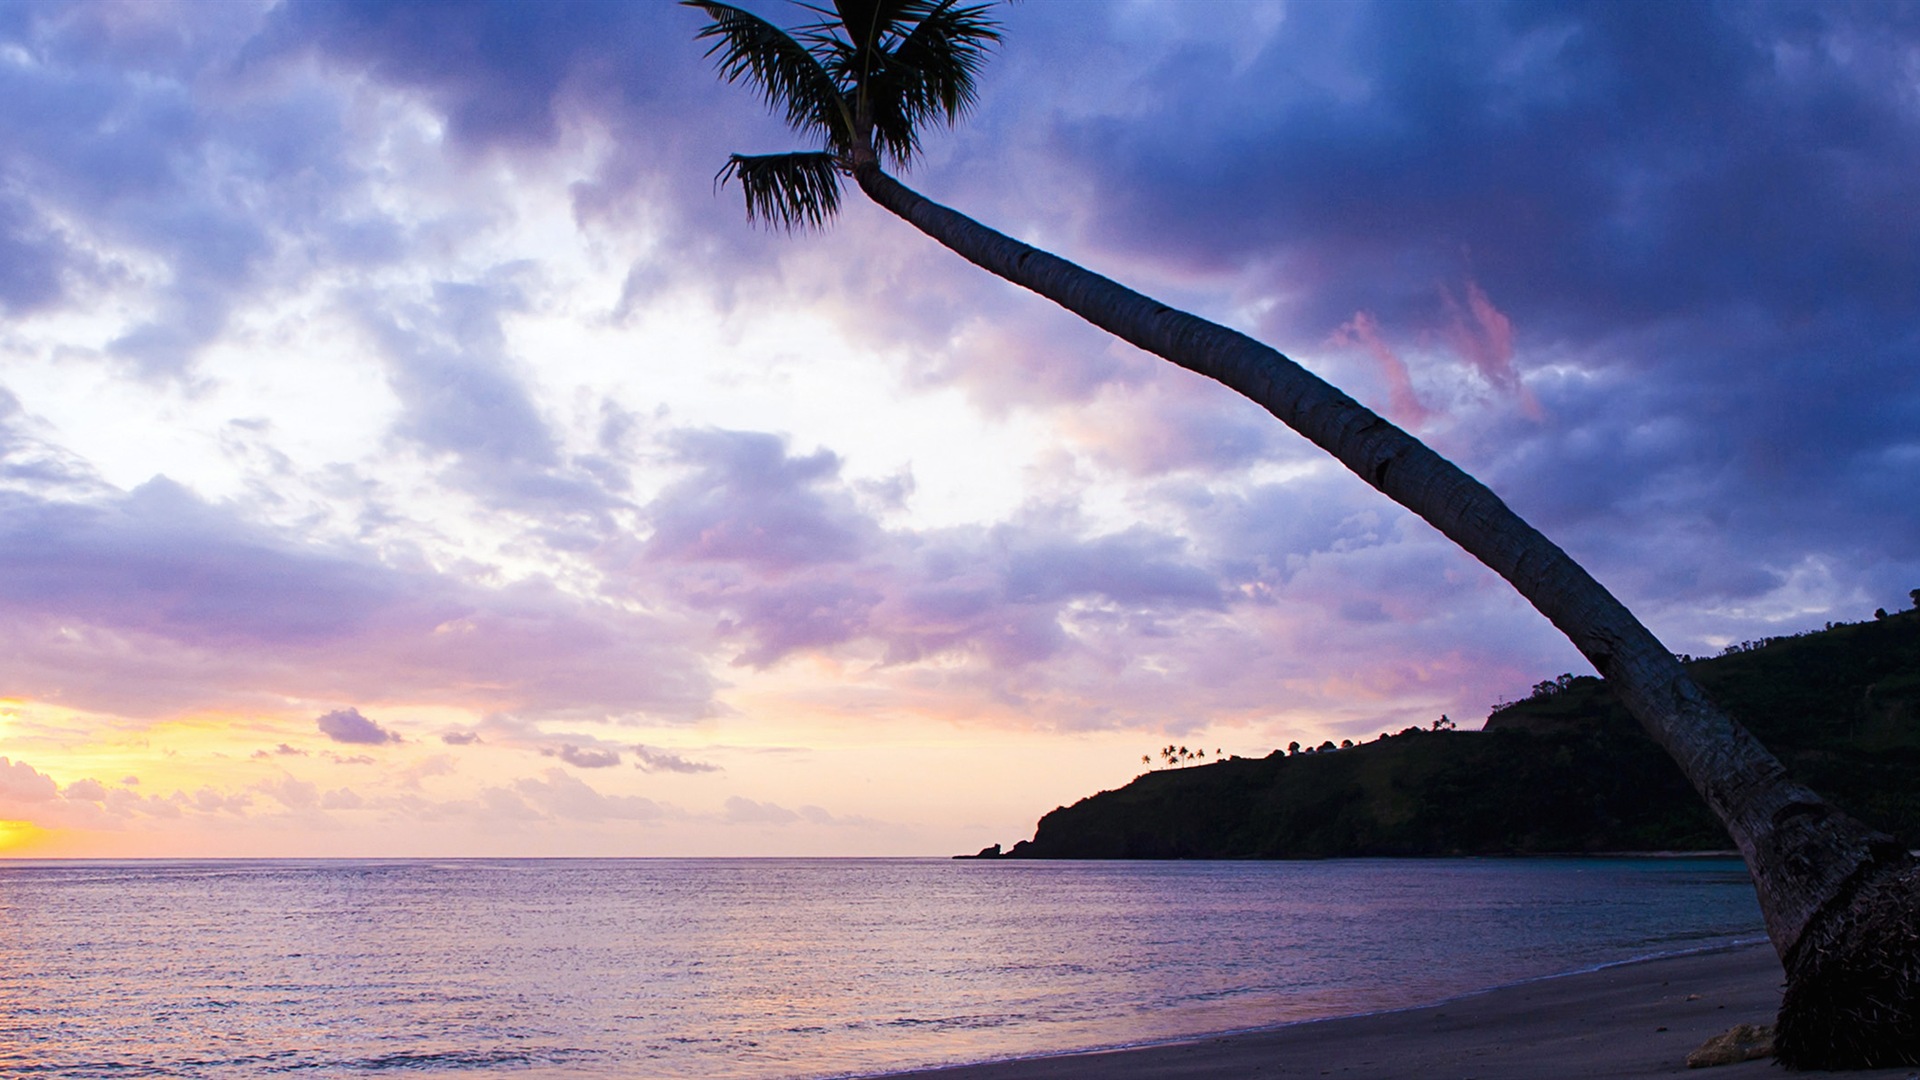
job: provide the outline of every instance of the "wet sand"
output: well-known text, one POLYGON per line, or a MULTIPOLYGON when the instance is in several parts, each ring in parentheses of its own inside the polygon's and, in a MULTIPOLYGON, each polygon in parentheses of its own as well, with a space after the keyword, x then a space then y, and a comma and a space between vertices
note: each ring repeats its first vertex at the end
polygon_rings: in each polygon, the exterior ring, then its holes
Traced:
POLYGON ((1843 1073, 1786 1073, 1767 1059, 1705 1069, 1687 1069, 1684 1058, 1705 1041, 1738 1023, 1771 1024, 1779 1005, 1782 970, 1770 946, 1759 946, 1640 962, 1495 989, 1417 1009, 1294 1024, 1280 1028, 1150 1047, 973 1065, 902 1074, 921 1080, 1233 1080, 1241 1078, 1417 1078, 1421 1080, 1601 1080, 1691 1076, 1701 1080, 1841 1076, 1870 1080, 1920 1078, 1912 1067, 1843 1073))

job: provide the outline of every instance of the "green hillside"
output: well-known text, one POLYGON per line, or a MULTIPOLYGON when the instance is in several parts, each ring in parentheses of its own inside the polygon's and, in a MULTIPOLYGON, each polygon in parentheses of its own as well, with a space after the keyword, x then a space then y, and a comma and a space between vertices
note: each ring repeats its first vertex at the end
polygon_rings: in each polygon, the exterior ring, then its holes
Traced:
MULTIPOLYGON (((1271 858, 1727 849, 1732 845, 1667 757, 1635 725, 1599 678, 1563 678, 1539 685, 1531 698, 1496 709, 1481 732, 1409 730, 1349 749, 1245 758, 1150 772, 1119 789, 1100 793, 1043 816, 1033 839, 1017 843, 1006 858, 1271 858)), ((1811 786, 1857 816, 1920 847, 1920 611, 1735 647, 1721 656, 1688 663, 1695 677, 1811 786)))

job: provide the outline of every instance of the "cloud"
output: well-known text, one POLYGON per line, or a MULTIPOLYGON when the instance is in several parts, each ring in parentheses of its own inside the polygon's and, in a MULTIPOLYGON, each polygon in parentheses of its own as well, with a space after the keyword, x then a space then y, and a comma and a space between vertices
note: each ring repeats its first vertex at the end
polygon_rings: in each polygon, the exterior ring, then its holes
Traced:
POLYGON ((992 170, 961 168, 971 208, 1047 223, 1051 241, 1177 304, 1248 321, 1282 350, 1334 337, 1358 355, 1307 357, 1312 367, 1425 433, 1661 622, 1666 608, 1712 607, 1712 618, 1740 620, 1809 558, 1858 570, 1834 595, 1885 595, 1913 565, 1919 510, 1887 501, 1894 484, 1912 481, 1911 431, 1920 411, 1914 314, 1891 299, 1920 289, 1916 222, 1889 208, 1920 197, 1920 134, 1902 76, 1920 29, 1888 9, 1687 7, 1658 22, 1643 8, 1487 4, 1406 10, 1389 4, 1293 8, 1257 49, 1235 51, 1209 33, 1210 13, 1168 14, 1151 44, 1118 8, 1090 21, 1045 8, 1017 9, 998 78, 1019 81, 1021 124, 1048 136, 1016 147, 1027 182, 1010 192, 992 170), (1072 54, 1047 47, 1071 32, 1072 54))
POLYGON ((770 802, 761 802, 735 795, 728 797, 724 805, 724 819, 731 824, 787 825, 804 819, 800 814, 770 802))
POLYGON ((0 482, 11 490, 30 495, 62 494, 70 498, 81 493, 98 494, 104 486, 89 463, 51 439, 44 425, 26 413, 13 393, 0 386, 0 482))
MULTIPOLYGON (((486 815, 495 820, 514 823, 540 820, 543 815, 519 795, 508 789, 497 787, 488 787, 479 792, 478 800, 486 815)), ((425 810, 430 814, 446 812, 444 808, 429 806, 415 806, 416 811, 425 810)))
POLYGON ((1168 368, 1131 386, 1109 387, 1091 401, 1060 414, 1056 423, 1067 440, 1103 469, 1114 469, 1129 477, 1145 479, 1181 472, 1222 476, 1300 456, 1300 449, 1267 412, 1251 403, 1222 393, 1217 384, 1168 368))
POLYGON ((688 718, 708 712, 713 687, 688 631, 670 614, 636 614, 607 602, 569 595, 538 579, 480 585, 421 567, 390 567, 364 548, 319 544, 249 519, 237 505, 209 503, 176 483, 158 478, 129 493, 99 493, 91 486, 42 494, 0 489, 0 643, 0 674, 18 694, 126 715, 151 715, 195 707, 274 707, 286 697, 458 701, 491 708, 688 718))
POLYGON ((758 801, 735 795, 725 801, 722 817, 726 823, 734 825, 761 825, 786 826, 801 823, 829 827, 871 827, 880 823, 858 816, 837 816, 819 806, 810 804, 790 809, 772 802, 758 801))
POLYGON ((340 788, 325 792, 320 799, 320 807, 324 810, 351 810, 363 808, 367 803, 362 796, 347 788, 340 788))
POLYGON ((1204 569, 1182 559, 1184 541, 1143 527, 1086 539, 1018 542, 1013 536, 1004 581, 1010 598, 1020 602, 1060 601, 1073 597, 1096 595, 1127 606, 1216 607, 1223 601, 1216 580, 1204 569))
POLYGON ((98 779, 87 778, 68 784, 62 793, 65 798, 94 802, 104 802, 108 795, 108 790, 98 779))
POLYGON ((169 480, 156 479, 123 496, 101 503, 73 503, 0 492, 9 522, 0 536, 0 578, 13 582, 11 608, 23 614, 39 610, 158 633, 196 644, 236 644, 244 640, 289 644, 322 639, 356 629, 383 598, 378 568, 274 543, 259 528, 249 528, 169 480))
POLYGON ((56 782, 24 762, 17 762, 5 757, 0 757, 0 801, 16 804, 25 803, 42 803, 55 799, 59 794, 59 787, 56 782))
MULTIPOLYGON (((1435 537, 1406 548, 1409 526, 1354 477, 1310 466, 1287 482, 1250 487, 1220 483, 1203 472, 1161 484, 1151 495, 1153 525, 1106 532, 1061 507, 1024 514, 991 528, 889 529, 853 498, 850 483, 806 455, 801 469, 777 441, 751 499, 800 502, 862 541, 839 558, 766 558, 739 548, 685 550, 655 566, 688 603, 714 611, 721 631, 742 641, 735 663, 766 668, 808 654, 873 665, 843 672, 848 688, 827 700, 906 700, 944 711, 963 701, 980 723, 1014 722, 1076 728, 1165 723, 1168 715, 1262 715, 1319 709, 1330 719, 1382 706, 1385 693, 1350 694, 1371 682, 1444 709, 1460 710, 1438 685, 1448 676, 1474 683, 1470 695, 1491 698, 1535 655, 1566 663, 1509 597, 1435 537), (1436 642, 1422 636, 1421 624, 1447 614, 1471 626, 1436 642), (1313 672, 1336 652, 1349 675, 1337 682, 1315 680, 1313 672), (1288 620, 1316 624, 1330 616, 1341 619, 1341 632, 1300 635, 1288 620), (1459 638, 1477 633, 1488 645, 1463 647, 1459 638)), ((724 479, 701 475, 704 521, 729 521, 735 504, 724 479)))
POLYGON ((275 756, 307 756, 309 752, 305 750, 293 747, 286 743, 281 743, 271 750, 257 750, 250 756, 257 759, 263 759, 275 756))
POLYGON ((608 795, 600 793, 582 781, 559 769, 548 769, 544 779, 526 778, 515 782, 513 790, 547 813, 565 820, 582 821, 620 820, 649 822, 662 820, 671 815, 669 808, 644 797, 608 795))
POLYGON ((1387 416, 1406 428, 1418 428, 1434 415, 1420 400, 1414 389, 1407 364, 1384 340, 1376 318, 1363 310, 1339 326, 1329 338, 1329 344, 1339 347, 1354 346, 1362 348, 1376 361, 1380 376, 1387 384, 1388 393, 1387 416))
POLYGON ((1493 387, 1517 398, 1524 413, 1532 419, 1542 419, 1541 408, 1522 382, 1514 363, 1514 335, 1511 320, 1494 306, 1476 281, 1468 280, 1467 300, 1464 311, 1451 291, 1442 286, 1441 294, 1451 321, 1447 335, 1461 356, 1493 387))
POLYGON ((428 449, 477 457, 479 465, 547 467, 557 462, 553 438, 527 396, 520 380, 508 369, 500 318, 502 310, 520 306, 517 292, 509 282, 496 285, 436 283, 431 300, 416 306, 402 306, 386 319, 374 323, 378 339, 393 362, 393 384, 407 411, 398 425, 400 433, 428 449))
POLYGON ((917 253, 924 266, 910 276, 921 284, 911 298, 900 298, 893 283, 911 271, 897 270, 876 281, 856 280, 846 283, 847 303, 866 334, 891 351, 905 344, 912 384, 923 389, 958 387, 988 415, 1002 415, 1017 409, 1071 408, 1089 405, 1105 393, 1149 384, 1160 371, 1159 362, 1050 307, 1036 303, 1009 306, 999 283, 983 274, 975 280, 950 281, 957 267, 945 262, 948 253, 930 249, 917 253), (877 307, 889 313, 879 321, 869 316, 877 307))
POLYGON ((644 745, 635 745, 632 750, 637 758, 636 767, 649 772, 669 772, 687 774, 695 774, 721 771, 720 766, 687 758, 667 750, 650 748, 644 745))
POLYGON ((322 800, 318 787, 310 782, 302 781, 290 776, 284 776, 276 780, 266 781, 254 785, 254 789, 272 797, 288 810, 303 811, 317 808, 322 800))
POLYGON ((110 790, 107 794, 107 806, 110 812, 122 816, 135 813, 158 819, 174 820, 184 818, 184 807, 187 801, 183 793, 177 791, 168 797, 152 796, 143 798, 137 793, 123 788, 110 790))
POLYGON ((738 619, 722 622, 722 630, 747 630, 755 643, 735 658, 735 664, 764 668, 797 651, 828 648, 851 640, 869 631, 868 616, 883 597, 879 591, 847 581, 817 580, 786 583, 766 583, 736 590, 730 606, 738 619))
POLYGON ((234 793, 222 792, 210 786, 202 786, 193 793, 186 804, 191 808, 207 814, 224 814, 235 817, 244 817, 253 802, 252 796, 244 792, 234 793))
MULTIPOLYGON (((793 145, 748 89, 718 84, 692 35, 701 16, 674 6, 287 2, 246 6, 13 5, 0 19, 0 353, 0 682, 9 694, 116 725, 163 716, 282 716, 289 702, 372 702, 411 716, 511 716, 514 724, 436 722, 443 746, 554 747, 554 772, 435 810, 511 820, 668 820, 679 810, 600 794, 574 775, 632 753, 642 771, 713 771, 674 752, 560 735, 597 724, 680 724, 797 703, 811 716, 1050 728, 1307 723, 1395 728, 1518 690, 1574 662, 1544 624, 1480 569, 1221 386, 1162 364, 954 257, 856 196, 832 232, 793 239, 746 228, 735 192, 710 185, 724 155, 793 145), (896 432, 886 409, 836 432, 785 385, 863 378, 858 398, 960 423, 896 432), (924 454, 969 463, 975 448, 948 430, 971 431, 1005 468, 976 479, 992 510, 942 504, 924 454), (310 391, 317 370, 340 374, 345 400, 310 391)), ((1720 632, 1752 637, 1894 602, 1920 578, 1919 368, 1920 130, 1909 91, 1919 28, 1889 7, 1358 5, 1016 5, 969 124, 934 137, 913 179, 932 195, 1193 312, 1257 333, 1434 442, 1591 567, 1682 649, 1720 632)), ((149 799, 82 779, 44 803, 62 814, 231 814, 368 804, 359 795, 288 787, 149 799)), ((315 749, 316 762, 413 791, 454 766, 315 749)), ((853 821, 785 797, 729 810, 760 823, 853 821)), ((229 752, 292 765, 296 748, 257 749, 257 729, 229 752)))
POLYGON ((94 777, 81 778, 61 787, 51 777, 23 761, 0 757, 0 816, 22 819, 46 829, 95 831, 128 829, 128 819, 137 815, 152 818, 179 818, 188 797, 178 792, 168 797, 145 797, 125 787, 111 787, 94 777))
POLYGON ((273 6, 256 39, 246 44, 243 69, 262 79, 267 72, 302 71, 316 59, 328 78, 349 86, 385 88, 411 108, 427 108, 439 123, 435 147, 460 164, 510 160, 538 162, 584 131, 605 132, 608 144, 568 186, 576 221, 603 231, 641 228, 660 242, 642 247, 629 279, 629 292, 640 299, 689 279, 725 290, 786 254, 740 226, 739 204, 716 196, 710 178, 741 140, 788 137, 776 119, 761 119, 731 92, 714 87, 711 69, 691 39, 700 22, 698 14, 668 5, 525 5, 505 3, 399 8, 375 2, 301 2, 273 6))
POLYGON ((66 280, 78 256, 49 223, 41 219, 25 201, 12 194, 0 194, 0 311, 17 317, 51 307, 65 298, 66 280))
POLYGON ((589 470, 562 461, 555 436, 528 395, 520 367, 508 350, 501 318, 526 305, 510 267, 491 280, 475 283, 435 282, 428 297, 413 301, 380 293, 358 299, 359 316, 388 363, 389 381, 402 406, 393 433, 434 457, 450 458, 449 480, 498 507, 549 516, 576 516, 603 530, 608 527, 605 516, 617 503, 589 470))
MULTIPOLYGON (((1200 666, 1181 643, 1260 633, 1249 595, 1287 587, 1285 567, 1242 575, 1259 558, 1211 529, 1209 500, 1236 501, 1234 472, 1294 463, 1300 454, 1256 408, 1217 404, 1217 388, 1146 358, 924 245, 898 243, 900 224, 854 208, 835 233, 797 245, 751 233, 709 188, 714 164, 780 125, 714 82, 687 35, 700 20, 680 10, 451 8, 288 3, 227 28, 194 21, 163 48, 110 19, 34 31, 75 81, 99 77, 101 101, 147 107, 185 156, 161 154, 169 139, 114 143, 157 207, 182 186, 181 214, 135 235, 97 193, 62 196, 79 245, 164 262, 180 276, 152 286, 123 338, 151 324, 177 336, 156 369, 183 370, 197 333, 259 297, 304 297, 320 320, 352 320, 400 410, 380 446, 396 505, 369 509, 358 536, 273 524, 252 496, 217 502, 164 479, 135 490, 24 497, 0 537, 0 571, 40 589, 8 591, 7 681, 69 704, 125 713, 276 706, 288 699, 424 703, 544 718, 684 721, 718 711, 712 661, 765 670, 809 654, 855 665, 923 707, 1033 709, 1040 722, 1106 723, 1163 706, 1141 688, 1200 666), (544 356, 515 333, 530 317, 593 307, 566 292, 567 259, 511 230, 553 225, 528 214, 564 158, 576 228, 590 229, 597 259, 629 268, 629 315, 640 319, 658 291, 689 287, 737 317, 802 302, 839 320, 856 345, 892 354, 908 391, 959 388, 976 410, 1074 415, 1069 446, 1102 490, 1100 521, 1078 517, 1077 491, 998 520, 927 529, 898 523, 911 509, 850 465, 853 452, 761 431, 668 426, 637 390, 608 438, 585 438, 573 413, 605 418, 607 402, 540 379, 544 356), (476 501, 501 547, 446 543, 400 504, 417 462, 440 484, 476 501), (626 488, 627 460, 651 456, 679 477, 654 493, 626 488), (257 197, 248 212, 207 204, 221 180, 257 197), (99 59, 107 41, 145 75, 133 79, 99 59), (194 262, 155 256, 195 242, 194 262)), ((1078 117, 1048 115, 1057 99, 996 92, 964 139, 1007 139, 1040 188, 1079 180, 1074 132, 1111 114, 1117 97, 1078 117)), ((1531 331, 1496 263, 1466 272, 1455 246, 1449 266, 1419 265, 1424 321, 1399 321, 1415 290, 1396 277, 1395 304, 1340 303, 1407 326, 1447 326, 1435 281, 1455 282, 1464 326, 1523 376, 1529 352, 1518 331, 1502 347, 1473 297, 1531 331)), ((1036 217, 976 153, 929 163, 929 179, 1095 253, 1129 251, 1100 231, 1139 201, 1061 199, 1036 217)), ((1130 265, 1219 308, 1215 285, 1157 249, 1130 265)), ((1269 58, 1245 39, 1194 46, 1226 51, 1237 79, 1271 76, 1269 58)), ((1246 271, 1247 319, 1300 315, 1262 293, 1276 263, 1246 271)), ((1034 47, 1078 31, 1047 11, 1012 10, 1034 47)), ((1339 534, 1345 505, 1291 513, 1298 534, 1339 534)), ((1113 145, 1117 166, 1139 173, 1142 145, 1131 127, 1113 145)), ((1092 53, 1126 28, 1105 16, 1083 22, 1092 53)), ((1159 66, 1186 64, 1181 46, 1139 53, 1159 66)), ((89 288, 86 267, 62 263, 63 288, 89 288)), ((32 237, 49 232, 37 202, 20 211, 32 237)), ((1256 36, 1285 50, 1293 20, 1256 36)), ((1012 51, 995 70, 1031 78, 1012 51)))
POLYGON ((802 457, 789 454, 784 438, 762 432, 699 430, 680 432, 671 438, 680 461, 694 468, 694 475, 664 490, 647 508, 655 530, 647 548, 652 557, 686 561, 725 562, 774 571, 852 560, 876 532, 850 499, 833 489, 842 462, 832 451, 820 450, 802 457))
POLYGON ((399 734, 384 728, 376 722, 363 716, 355 707, 326 713, 316 720, 317 728, 335 742, 359 745, 380 745, 404 741, 399 734))
POLYGON ((792 454, 778 437, 743 432, 700 432, 675 438, 682 460, 699 466, 693 477, 670 486, 645 509, 656 530, 644 550, 690 605, 716 612, 721 633, 745 640, 735 664, 765 669, 801 652, 826 652, 861 641, 884 645, 888 663, 913 663, 939 655, 980 657, 997 666, 1020 667, 1052 657, 1070 644, 1060 620, 1073 605, 1099 603, 1138 613, 1220 609, 1227 599, 1207 568, 1192 559, 1178 536, 1145 528, 1088 537, 1081 522, 1042 519, 985 530, 964 528, 912 532, 888 531, 858 499, 830 453, 792 454))
POLYGON ((659 78, 660 50, 647 47, 660 36, 687 27, 689 19, 646 7, 551 7, 498 3, 444 7, 436 5, 398 6, 376 3, 300 2, 277 6, 254 52, 255 62, 280 52, 316 51, 394 84, 426 91, 448 119, 453 140, 474 147, 544 147, 557 137, 569 96, 637 89, 659 78))
POLYGON ((556 750, 542 750, 543 756, 556 756, 566 763, 577 768, 590 769, 611 767, 620 764, 622 755, 616 750, 578 747, 572 744, 563 744, 556 750))
POLYGON ((253 83, 234 79, 236 54, 259 24, 259 7, 172 12, 164 29, 139 12, 82 7, 41 9, 0 29, 7 45, 34 60, 0 68, 0 91, 15 105, 0 122, 8 176, 31 180, 32 200, 0 209, 0 242, 8 248, 7 307, 43 311, 57 302, 94 303, 107 296, 132 300, 104 351, 149 377, 186 379, 202 350, 230 327, 235 307, 264 285, 311 274, 312 260, 281 256, 314 246, 353 212, 330 197, 360 182, 343 142, 345 97, 307 79, 253 83))

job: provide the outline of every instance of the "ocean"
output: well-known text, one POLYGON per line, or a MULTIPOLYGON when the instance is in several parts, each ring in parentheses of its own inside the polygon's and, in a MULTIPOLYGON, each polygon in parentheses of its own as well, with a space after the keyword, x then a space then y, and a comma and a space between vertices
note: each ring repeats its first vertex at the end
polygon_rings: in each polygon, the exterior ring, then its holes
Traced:
POLYGON ((914 1067, 1149 1042, 1418 1004, 1485 987, 1642 957, 1764 939, 1753 889, 1738 860, 1613 858, 1140 863, 905 860, 323 860, 0 863, 0 1076, 69 1078, 447 1075, 483 1077, 762 1080, 868 1075, 914 1067))

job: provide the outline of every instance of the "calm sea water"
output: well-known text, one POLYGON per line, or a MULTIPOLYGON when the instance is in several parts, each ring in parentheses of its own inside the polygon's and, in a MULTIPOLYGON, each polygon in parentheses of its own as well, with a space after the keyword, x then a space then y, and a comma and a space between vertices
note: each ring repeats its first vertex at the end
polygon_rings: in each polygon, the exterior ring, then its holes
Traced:
POLYGON ((312 861, 0 864, 0 1075, 11 1077, 357 1077, 394 1072, 540 1078, 817 1078, 1147 1041, 1415 1004, 1482 987, 1636 957, 1760 938, 1760 915, 1745 871, 1736 860, 1601 860, 1337 861, 1306 863, 1052 863, 919 860, 312 861))

